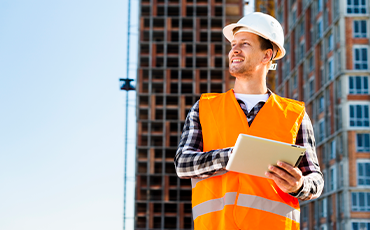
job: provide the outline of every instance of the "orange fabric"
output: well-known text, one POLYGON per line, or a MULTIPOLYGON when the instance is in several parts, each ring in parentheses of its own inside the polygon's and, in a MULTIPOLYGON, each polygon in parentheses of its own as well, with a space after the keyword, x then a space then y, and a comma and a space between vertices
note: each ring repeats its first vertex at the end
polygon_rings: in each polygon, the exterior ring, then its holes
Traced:
POLYGON ((202 218, 196 218, 194 221, 194 229, 205 230, 216 230, 214 229, 230 230, 239 229, 235 223, 234 220, 233 211, 234 207, 232 206, 226 206, 223 210, 203 215, 202 214, 202 218), (208 223, 213 223, 211 224, 208 223))
MULTIPOLYGON (((218 187, 215 191, 213 184, 209 185, 211 184, 206 183, 198 182, 196 186, 192 191, 202 191, 205 193, 210 193, 212 194, 214 198, 213 199, 217 198, 224 197, 226 193, 231 192, 238 192, 232 187, 227 185, 231 184, 235 184, 239 183, 238 173, 234 172, 227 172, 228 176, 225 174, 218 176, 212 177, 213 179, 212 178, 213 183, 218 185, 218 187)), ((206 201, 209 200, 209 196, 193 196, 192 199, 192 205, 193 207, 206 201)))
MULTIPOLYGON (((248 214, 244 216, 244 219, 241 219, 240 223, 236 224, 241 228, 234 228, 232 229, 252 230, 250 229, 257 230, 257 229, 264 230, 279 230, 283 229, 298 230, 300 229, 300 224, 287 218, 286 218, 263 211, 250 208, 242 208, 234 211, 234 213, 241 212, 248 214)), ((213 228, 216 229, 224 229, 222 228, 213 228)), ((228 226, 228 224, 225 225, 228 226)))
POLYGON ((233 206, 226 206, 223 210, 203 215, 202 218, 198 218, 194 220, 194 225, 195 229, 208 230, 213 230, 217 229, 222 230, 234 230, 236 229, 247 230, 251 229, 256 230, 279 230, 283 229, 300 230, 300 224, 295 222, 288 219, 282 218, 276 215, 271 215, 266 212, 249 208, 244 208, 243 212, 248 213, 248 217, 240 228, 236 225, 234 221, 233 210, 233 206), (254 220, 260 220, 259 222, 254 220))
MULTIPOLYGON (((203 94, 200 100, 199 106, 200 122, 202 127, 203 139, 203 151, 207 151, 234 146, 238 135, 242 133, 294 144, 301 123, 305 112, 304 103, 280 97, 272 93, 269 98, 254 120, 250 128, 247 119, 234 95, 233 90, 220 94, 203 94)), ((193 195, 192 202, 193 207, 206 201, 223 197, 228 192, 237 192, 237 194, 246 194, 259 196, 267 199, 284 203, 299 211, 299 204, 297 199, 281 191, 275 183, 270 179, 232 172, 209 178, 198 182, 192 191, 193 195)), ((289 229, 299 229, 299 223, 278 215, 267 212, 235 205, 227 205, 223 210, 202 215, 198 217, 194 220, 194 226, 196 230, 205 229, 289 229)))

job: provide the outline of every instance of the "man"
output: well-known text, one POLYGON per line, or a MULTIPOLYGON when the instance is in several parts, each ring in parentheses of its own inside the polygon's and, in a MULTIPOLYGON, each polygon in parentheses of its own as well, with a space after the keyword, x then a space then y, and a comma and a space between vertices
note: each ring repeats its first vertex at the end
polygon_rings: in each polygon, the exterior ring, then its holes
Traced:
POLYGON ((307 200, 319 197, 323 189, 324 183, 316 155, 314 135, 312 125, 302 102, 280 97, 271 92, 266 85, 266 76, 269 69, 273 69, 272 60, 280 59, 285 55, 283 30, 280 24, 275 18, 263 13, 253 13, 244 17, 237 23, 226 26, 223 30, 224 35, 231 43, 231 49, 229 53, 229 72, 236 77, 234 89, 222 94, 203 94, 200 100, 193 106, 186 119, 180 143, 175 159, 175 167, 180 178, 192 178, 192 199, 194 226, 196 230, 205 229, 244 229, 299 229, 299 206, 298 199, 307 200), (299 166, 295 167, 283 162, 277 162, 277 166, 270 166, 265 178, 233 172, 224 170, 231 154, 237 137, 241 133, 252 135, 307 147, 305 155, 299 166))

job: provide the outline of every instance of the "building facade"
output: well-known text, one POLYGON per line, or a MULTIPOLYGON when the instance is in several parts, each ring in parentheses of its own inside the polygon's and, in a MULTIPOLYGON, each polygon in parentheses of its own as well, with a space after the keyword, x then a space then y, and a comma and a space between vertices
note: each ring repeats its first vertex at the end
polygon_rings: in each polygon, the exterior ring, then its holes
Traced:
POLYGON ((321 168, 325 178, 325 190, 319 199, 312 201, 301 202, 301 229, 314 229, 327 230, 332 229, 345 230, 370 230, 370 137, 369 114, 370 101, 369 88, 369 31, 370 2, 363 0, 276 0, 275 4, 276 16, 283 26, 285 34, 285 48, 288 54, 278 64, 278 68, 276 76, 276 92, 281 95, 306 102, 306 110, 312 121, 315 133, 317 152, 321 168))
POLYGON ((137 88, 137 130, 135 215, 134 228, 138 230, 157 229, 192 229, 191 187, 190 180, 182 180, 177 177, 173 163, 186 115, 202 93, 211 92, 223 92, 232 87, 232 80, 228 70, 227 54, 230 49, 229 42, 223 37, 222 28, 227 24, 238 21, 243 13, 243 1, 237 0, 142 0, 140 4, 139 49, 139 60, 137 88))

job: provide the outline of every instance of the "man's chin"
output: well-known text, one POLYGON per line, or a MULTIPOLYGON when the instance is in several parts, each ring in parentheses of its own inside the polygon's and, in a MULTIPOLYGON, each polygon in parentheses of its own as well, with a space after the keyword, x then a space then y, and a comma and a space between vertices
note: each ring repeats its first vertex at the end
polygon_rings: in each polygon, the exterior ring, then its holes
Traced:
POLYGON ((239 75, 243 75, 244 71, 241 70, 229 69, 229 73, 233 76, 234 76, 234 77, 239 75))

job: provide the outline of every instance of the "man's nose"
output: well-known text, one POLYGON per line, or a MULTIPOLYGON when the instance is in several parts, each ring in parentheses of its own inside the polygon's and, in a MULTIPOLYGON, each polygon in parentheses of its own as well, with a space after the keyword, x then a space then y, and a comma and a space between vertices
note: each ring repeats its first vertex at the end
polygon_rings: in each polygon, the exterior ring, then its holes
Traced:
POLYGON ((240 53, 240 49, 236 46, 235 45, 232 49, 232 53, 235 54, 236 54, 240 53))

